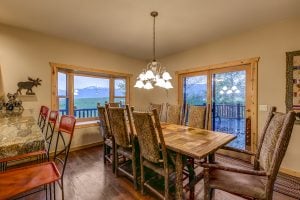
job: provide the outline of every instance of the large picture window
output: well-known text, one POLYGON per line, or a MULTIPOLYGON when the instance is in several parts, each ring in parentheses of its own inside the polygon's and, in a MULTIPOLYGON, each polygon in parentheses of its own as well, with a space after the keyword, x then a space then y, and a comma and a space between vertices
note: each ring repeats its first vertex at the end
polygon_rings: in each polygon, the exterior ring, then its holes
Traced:
POLYGON ((129 103, 129 89, 128 84, 130 75, 112 72, 105 72, 101 70, 91 70, 84 68, 70 70, 73 66, 51 63, 53 73, 52 82, 52 109, 56 109, 59 110, 60 115, 70 114, 75 116, 80 121, 85 121, 94 120, 98 117, 97 104, 103 105, 107 102, 119 102, 123 105, 129 103))

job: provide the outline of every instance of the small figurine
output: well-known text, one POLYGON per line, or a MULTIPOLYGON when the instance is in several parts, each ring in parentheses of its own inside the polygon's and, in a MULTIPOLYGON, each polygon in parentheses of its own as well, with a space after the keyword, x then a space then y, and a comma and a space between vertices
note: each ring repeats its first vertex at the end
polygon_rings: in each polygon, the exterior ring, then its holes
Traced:
POLYGON ((20 92, 24 89, 28 90, 26 91, 26 95, 35 95, 35 94, 32 90, 33 86, 37 87, 37 86, 41 85, 41 80, 38 78, 35 80, 29 77, 28 78, 29 81, 24 82, 20 82, 17 84, 18 88, 17 93, 21 95, 22 95, 22 92, 20 92))
POLYGON ((12 111, 15 107, 18 108, 20 109, 18 110, 23 110, 22 101, 18 100, 17 99, 18 93, 14 93, 14 94, 9 93, 7 94, 8 102, 5 104, 6 110, 12 111))

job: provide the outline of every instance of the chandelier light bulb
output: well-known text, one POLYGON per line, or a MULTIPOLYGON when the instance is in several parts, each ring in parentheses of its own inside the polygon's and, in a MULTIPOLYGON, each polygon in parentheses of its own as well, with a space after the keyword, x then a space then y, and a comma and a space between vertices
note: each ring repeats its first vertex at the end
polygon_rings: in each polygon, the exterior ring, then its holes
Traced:
POLYGON ((145 80, 145 74, 143 73, 142 72, 139 76, 140 80, 145 80))
POLYGON ((143 88, 144 87, 144 83, 140 80, 136 81, 136 84, 134 86, 134 87, 139 88, 143 88))
POLYGON ((235 93, 238 94, 240 93, 240 90, 236 90, 235 93))
POLYGON ((150 81, 147 81, 145 85, 144 84, 144 89, 150 90, 148 89, 153 89, 153 87, 150 81))
POLYGON ((224 94, 224 91, 222 90, 218 93, 223 94, 224 94))
POLYGON ((146 75, 145 74, 146 79, 150 80, 148 79, 154 79, 155 77, 155 76, 152 70, 147 70, 146 75))
POLYGON ((225 91, 228 89, 227 86, 223 86, 222 90, 223 89, 225 91))
POLYGON ((164 80, 167 80, 165 81, 172 79, 172 78, 168 72, 164 72, 162 76, 164 80))
POLYGON ((170 81, 166 81, 165 84, 165 89, 172 89, 173 87, 170 81))

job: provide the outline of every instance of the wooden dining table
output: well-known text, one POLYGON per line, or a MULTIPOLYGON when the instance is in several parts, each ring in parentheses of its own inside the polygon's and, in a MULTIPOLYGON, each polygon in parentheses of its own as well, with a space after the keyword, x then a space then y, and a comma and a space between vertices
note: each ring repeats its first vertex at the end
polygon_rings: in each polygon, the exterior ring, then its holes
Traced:
POLYGON ((37 122, 33 116, 33 113, 28 110, 24 110, 23 112, 15 111, 9 111, 1 110, 0 113, 0 163, 6 162, 9 160, 18 159, 20 156, 27 155, 33 152, 45 151, 45 139, 43 135, 41 130, 37 124, 37 122))
POLYGON ((176 153, 175 165, 176 175, 176 199, 180 200, 184 199, 183 190, 183 157, 187 157, 186 156, 197 159, 202 159, 208 157, 211 163, 214 159, 214 153, 220 148, 227 144, 231 141, 235 139, 236 136, 230 134, 212 131, 180 125, 163 123, 161 125, 164 136, 165 143, 168 149, 176 153))

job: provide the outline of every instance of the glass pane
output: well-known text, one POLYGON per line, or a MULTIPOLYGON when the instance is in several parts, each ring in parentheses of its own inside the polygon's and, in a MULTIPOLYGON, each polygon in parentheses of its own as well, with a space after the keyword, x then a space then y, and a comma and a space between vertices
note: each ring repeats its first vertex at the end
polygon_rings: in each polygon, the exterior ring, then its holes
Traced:
POLYGON ((80 118, 98 117, 97 108, 97 103, 104 105, 107 100, 108 103, 109 99, 109 79, 104 78, 100 78, 81 76, 74 76, 74 113, 75 117, 80 118))
POLYGON ((121 106, 124 106, 126 103, 126 99, 124 98, 114 98, 114 102, 118 103, 121 102, 121 106))
POLYGON ((216 74, 213 75, 213 99, 213 111, 212 120, 213 130, 223 132, 234 134, 238 137, 228 145, 236 148, 245 149, 245 138, 246 140, 245 131, 245 105, 246 83, 246 71, 234 71, 236 72, 231 72, 216 74))
POLYGON ((67 96, 67 75, 64 73, 58 72, 58 96, 67 96))
POLYGON ((69 99, 67 98, 59 98, 59 111, 60 115, 68 115, 69 113, 68 106, 69 108, 69 99))
POLYGON ((207 97, 207 77, 206 75, 203 75, 199 76, 185 77, 183 80, 183 88, 184 102, 185 104, 198 105, 206 105, 207 97))
POLYGON ((123 97, 121 96, 126 96, 126 80, 124 79, 115 79, 114 84, 115 92, 114 90, 114 95, 116 96, 123 97))

